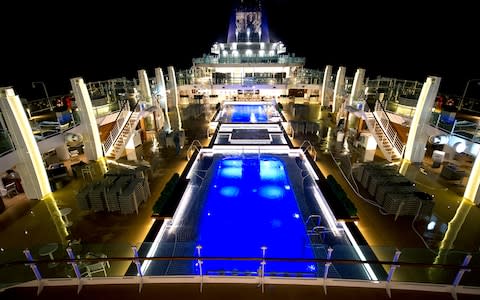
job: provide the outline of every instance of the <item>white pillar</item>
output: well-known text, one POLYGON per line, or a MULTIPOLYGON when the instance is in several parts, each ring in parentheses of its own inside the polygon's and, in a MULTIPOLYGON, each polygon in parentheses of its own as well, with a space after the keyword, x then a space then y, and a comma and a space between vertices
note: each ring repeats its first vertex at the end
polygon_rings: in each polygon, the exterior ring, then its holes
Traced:
POLYGON ((129 140, 125 146, 125 150, 127 158, 127 160, 134 161, 138 160, 135 146, 135 139, 140 138, 138 137, 137 136, 138 132, 135 132, 131 138, 129 140))
POLYGON ((327 65, 325 69, 324 75, 322 88, 321 103, 322 106, 327 107, 329 106, 330 99, 329 99, 328 95, 330 91, 330 84, 332 71, 332 67, 331 65, 327 65))
POLYGON ((354 100, 358 100, 358 99, 361 95, 362 90, 363 92, 364 83, 365 71, 367 70, 359 68, 356 72, 355 75, 354 79, 351 93, 349 98, 349 102, 348 105, 352 105, 354 100))
POLYGON ((148 77, 146 71, 142 69, 137 71, 139 80, 140 92, 141 96, 142 96, 144 101, 150 105, 152 105, 152 96, 148 77))
POLYGON ((172 108, 174 119, 171 124, 173 130, 179 131, 182 130, 182 126, 180 114, 178 106, 178 100, 179 98, 177 86, 175 73, 174 68, 173 66, 169 66, 168 69, 168 74, 170 94, 168 98, 168 105, 171 109, 172 108))
POLYGON ((464 194, 463 198, 467 199, 476 204, 480 204, 480 195, 479 191, 480 179, 480 152, 476 157, 471 171, 468 180, 464 194))
POLYGON ((23 106, 19 98, 12 88, 0 88, 0 110, 1 110, 15 149, 16 159, 16 169, 21 179, 22 186, 28 199, 43 199, 47 194, 51 193, 50 185, 41 154, 39 149, 23 106))
POLYGON ((77 106, 78 104, 82 129, 81 129, 84 140, 84 152, 87 159, 95 161, 103 157, 102 144, 100 138, 98 127, 94 113, 91 100, 86 86, 82 78, 78 77, 70 79, 77 106))
POLYGON ((332 112, 337 112, 340 107, 342 103, 341 102, 343 98, 344 93, 345 81, 346 68, 342 66, 338 68, 334 90, 332 112))
POLYGON ((365 162, 373 161, 375 156, 375 154, 377 147, 377 143, 373 135, 369 134, 368 134, 364 137, 367 139, 365 149, 363 160, 365 162))
POLYGON ((429 76, 423 86, 418 100, 413 118, 410 127, 407 143, 405 149, 404 159, 410 162, 417 163, 422 162, 425 154, 425 149, 428 137, 423 128, 428 124, 431 116, 431 110, 438 92, 441 79, 440 77, 429 76))
POLYGON ((159 104, 164 113, 164 117, 165 121, 164 126, 164 131, 169 132, 171 131, 171 125, 169 116, 168 111, 167 98, 165 82, 163 72, 161 68, 160 67, 155 69, 156 87, 157 96, 159 100, 159 104))

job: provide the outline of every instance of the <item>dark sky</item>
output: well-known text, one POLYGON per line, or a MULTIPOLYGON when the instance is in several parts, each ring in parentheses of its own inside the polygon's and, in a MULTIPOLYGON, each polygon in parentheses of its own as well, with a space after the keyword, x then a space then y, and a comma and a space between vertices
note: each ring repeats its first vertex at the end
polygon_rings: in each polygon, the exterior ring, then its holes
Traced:
MULTIPOLYGON (((80 76, 88 82, 118 77, 134 78, 138 69, 145 68, 153 77, 153 69, 158 66, 165 68, 170 64, 183 69, 191 67, 191 59, 208 52, 213 42, 226 40, 228 24, 235 0, 173 1, 137 1, 75 1, 62 1, 57 4, 47 4, 43 1, 3 4, 0 21, 2 62, 0 66, 0 86, 12 85, 21 97, 38 98, 43 96, 42 88, 32 89, 31 81, 44 81, 51 95, 69 92, 69 78, 80 76)), ((335 73, 339 65, 347 66, 347 75, 352 77, 357 66, 367 69, 367 77, 374 78, 378 75, 422 81, 429 75, 442 76, 441 91, 461 95, 468 79, 480 77, 480 52, 477 46, 480 29, 476 10, 473 5, 450 1, 447 6, 435 1, 386 1, 370 2, 330 1, 308 0, 264 0, 272 37, 282 40, 290 53, 306 57, 307 67, 323 70, 326 64, 333 64, 335 73)))

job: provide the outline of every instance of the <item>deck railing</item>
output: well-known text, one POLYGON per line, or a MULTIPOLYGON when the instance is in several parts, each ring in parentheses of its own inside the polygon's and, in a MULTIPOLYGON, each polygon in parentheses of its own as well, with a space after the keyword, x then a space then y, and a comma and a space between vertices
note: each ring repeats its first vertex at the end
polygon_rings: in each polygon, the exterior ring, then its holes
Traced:
MULTIPOLYGON (((407 249, 381 248, 362 246, 363 252, 377 253, 383 260, 377 259, 371 255, 364 259, 355 259, 347 255, 351 249, 320 244, 310 244, 312 251, 325 255, 315 255, 319 258, 299 258, 269 257, 267 248, 259 248, 257 257, 214 257, 202 256, 206 249, 193 242, 177 241, 175 247, 190 255, 180 256, 169 255, 149 257, 144 256, 153 244, 145 243, 137 249, 137 245, 89 245, 73 244, 63 247, 51 242, 51 250, 45 252, 46 247, 23 249, 2 249, 0 265, 0 290, 17 286, 26 287, 37 287, 39 294, 45 286, 77 286, 79 292, 83 285, 102 284, 138 284, 140 291, 143 284, 160 282, 179 283, 218 283, 222 282, 237 283, 252 283, 260 285, 276 284, 313 285, 324 286, 326 292, 330 286, 341 286, 385 289, 387 294, 396 289, 451 293, 455 298, 457 293, 480 295, 480 253, 444 252, 433 253, 423 249, 407 249), (278 268, 279 264, 287 265, 300 263, 307 264, 311 267, 303 272, 283 272, 271 269, 274 265, 278 268), (363 268, 368 264, 376 275, 376 279, 365 276, 357 277, 349 273, 348 268, 363 268), (209 270, 209 263, 214 261, 230 261, 233 268, 222 270, 209 270), (251 270, 238 270, 235 265, 247 263, 256 267, 251 270), (89 249, 100 249, 101 252, 93 252, 89 249), (148 281, 143 280, 144 276, 148 276, 148 281), (149 269, 143 266, 148 263, 149 269), (167 265, 170 271, 166 274, 167 265), (38 253, 45 256, 40 258, 38 253)), ((173 245, 160 245, 172 252, 173 245)))

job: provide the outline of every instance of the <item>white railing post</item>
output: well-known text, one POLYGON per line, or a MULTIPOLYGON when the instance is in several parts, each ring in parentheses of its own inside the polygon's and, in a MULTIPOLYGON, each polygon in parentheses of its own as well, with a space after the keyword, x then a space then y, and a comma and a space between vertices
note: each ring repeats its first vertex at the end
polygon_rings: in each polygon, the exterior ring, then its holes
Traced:
POLYGON ((143 285, 143 273, 142 273, 140 260, 138 259, 139 255, 138 254, 137 247, 135 246, 133 246, 131 247, 135 258, 133 261, 135 264, 137 268, 137 272, 139 277, 139 293, 141 292, 143 285))
POLYGON ((41 292, 43 290, 43 286, 42 277, 37 265, 34 263, 33 263, 33 259, 31 254, 29 250, 27 249, 26 248, 23 252, 27 259, 27 260, 32 262, 25 265, 28 266, 32 269, 32 270, 38 282, 37 295, 38 296, 41 292))
POLYGON ((78 265, 75 261, 75 256, 73 250, 69 246, 66 250, 67 253, 69 258, 73 261, 69 262, 69 264, 71 264, 74 271, 76 278, 77 276, 78 281, 77 294, 79 294, 82 288, 82 286, 81 273, 78 265))
POLYGON ((454 132, 456 125, 457 121, 455 118, 454 123, 451 130, 450 134, 454 134, 454 132))
MULTIPOLYGON (((328 275, 329 267, 333 264, 329 261, 325 263, 324 270, 324 292, 326 296, 327 294, 327 286, 326 284, 328 275)), ((329 247, 327 250, 327 260, 329 260, 331 259, 332 251, 333 253, 333 248, 329 247)))
MULTIPOLYGON (((394 264, 392 264, 389 271, 388 276, 386 280, 386 290, 389 297, 390 298, 391 298, 391 294, 390 285, 391 280, 396 269, 396 268, 400 267, 400 265, 394 264)), ((394 263, 398 262, 399 257, 402 251, 396 250, 393 260, 394 263)))
POLYGON ((438 114, 438 117, 436 121, 435 127, 438 128, 439 123, 441 119, 441 114, 438 114))
POLYGON ((262 259, 260 269, 260 282, 262 293, 263 295, 264 291, 264 286, 265 268, 266 263, 265 259, 265 255, 267 248, 266 246, 262 246, 261 248, 262 252, 262 259))
POLYGON ((199 267, 200 279, 200 293, 204 292, 203 291, 203 272, 202 267, 203 261, 199 258, 201 258, 201 251, 202 247, 201 245, 197 245, 196 247, 198 256, 197 262, 199 267))
POLYGON ((465 272, 469 272, 472 270, 463 267, 465 267, 468 265, 472 257, 473 256, 469 254, 467 255, 466 255, 463 262, 461 266, 462 267, 458 272, 453 282, 452 287, 452 293, 451 291, 452 297, 456 300, 457 300, 457 292, 456 294, 457 287, 459 284, 465 272))

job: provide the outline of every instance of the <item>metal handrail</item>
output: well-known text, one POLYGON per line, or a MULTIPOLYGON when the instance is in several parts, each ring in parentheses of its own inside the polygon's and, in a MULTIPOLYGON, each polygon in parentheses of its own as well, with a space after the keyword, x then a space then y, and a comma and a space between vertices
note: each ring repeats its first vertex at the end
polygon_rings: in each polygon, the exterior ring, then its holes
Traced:
POLYGON ((384 139, 387 139, 390 144, 392 144, 391 143, 384 129, 381 125, 380 122, 375 115, 368 107, 369 106, 365 106, 364 110, 361 110, 362 116, 366 121, 367 127, 381 149, 387 157, 387 160, 391 160, 392 158, 390 153, 385 149, 384 148, 383 143, 384 139), (379 128, 383 134, 382 134, 381 138, 376 132, 376 128, 379 128), (367 112, 371 113, 371 118, 366 115, 366 111, 367 112))
MULTIPOLYGON (((109 153, 111 149, 117 142, 123 130, 128 127, 129 131, 131 131, 130 124, 130 120, 132 117, 133 113, 129 113, 123 108, 128 107, 128 111, 130 111, 129 105, 125 105, 119 113, 115 122, 115 126, 110 132, 109 136, 104 144, 104 148, 105 154, 109 153), (119 119, 120 114, 122 114, 123 118, 119 119)), ((139 103, 141 103, 140 99, 138 99, 135 104, 133 108, 133 112, 138 112, 139 103)), ((125 102, 128 103, 128 101, 125 102)))
POLYGON ((193 140, 193 141, 187 150, 187 160, 190 160, 191 157, 194 152, 197 151, 199 152, 202 148, 203 146, 200 142, 199 140, 193 140))
POLYGON ((403 156, 403 153, 405 146, 399 137, 398 133, 391 125, 390 120, 386 112, 381 103, 377 99, 376 103, 375 108, 373 115, 376 120, 377 116, 380 118, 379 122, 382 126, 381 127, 385 134, 387 138, 398 153, 400 157, 403 156))
POLYGON ((120 127, 121 129, 124 125, 126 121, 126 117, 130 111, 130 110, 129 106, 124 106, 118 113, 116 120, 114 121, 115 123, 114 127, 111 129, 109 135, 103 144, 105 153, 108 153, 114 144, 118 137, 120 132, 120 127), (126 109, 124 108, 129 107, 126 109))
MULTIPOLYGON (((62 263, 71 265, 77 276, 78 280, 72 281, 72 285, 78 285, 78 293, 82 288, 82 284, 81 275, 78 266, 82 263, 92 263, 105 262, 107 263, 119 261, 133 261, 137 266, 137 270, 141 270, 140 261, 197 261, 201 259, 202 264, 210 261, 226 260, 233 261, 258 261, 264 265, 270 262, 304 262, 323 263, 328 266, 340 264, 355 265, 364 265, 369 264, 381 266, 384 265, 390 265, 390 271, 386 279, 365 279, 360 281, 365 282, 370 282, 381 283, 389 295, 392 280, 395 269, 401 266, 446 270, 450 270, 457 273, 449 289, 439 290, 445 292, 450 292, 455 299, 461 279, 465 272, 476 272, 480 271, 480 266, 476 265, 469 265, 472 255, 467 254, 461 264, 437 264, 405 261, 403 262, 398 260, 401 252, 397 249, 392 261, 345 259, 332 258, 330 254, 325 258, 272 258, 266 257, 264 250, 262 257, 206 257, 201 255, 188 257, 184 256, 180 257, 170 256, 140 257, 134 246, 134 257, 110 257, 102 256, 91 258, 77 258, 72 250, 69 246, 66 250, 69 258, 65 259, 43 260, 34 259, 27 248, 24 252, 27 260, 9 262, 0 264, 0 268, 19 265, 24 265, 30 267, 35 274, 36 280, 30 282, 30 286, 34 286, 36 281, 38 287, 37 294, 42 292, 44 285, 44 280, 40 270, 37 264, 58 263, 62 263)), ((324 281, 323 281, 325 292, 327 287, 328 272, 324 272, 324 281)), ((143 280, 139 280, 139 291, 143 284, 143 280)), ((262 268, 262 274, 257 274, 260 276, 265 276, 264 268, 262 268)), ((480 290, 477 289, 473 294, 480 294, 480 290)), ((203 285, 203 277, 199 284, 203 285)), ((330 248, 329 254, 335 249, 330 248)), ((204 273, 200 270, 200 277, 204 273)), ((138 276, 143 277, 141 271, 138 276)), ((428 283, 421 283, 424 287, 428 283)), ((56 277, 57 281, 63 279, 56 277)), ((65 280, 71 280, 71 278, 65 278, 65 280)), ((334 280, 346 280, 337 278, 334 280)), ((446 286, 443 282, 440 286, 446 286)), ((118 276, 114 278, 118 281, 118 276)), ((319 272, 318 276, 322 276, 319 272)), ((438 284, 430 283, 438 286, 438 284)), ((162 276, 168 278, 168 276, 162 276)))
POLYGON ((314 146, 308 140, 304 140, 300 146, 301 149, 303 149, 303 153, 304 153, 308 151, 312 152, 310 153, 313 157, 314 161, 316 161, 317 153, 317 152, 314 146), (306 145, 306 146, 304 149, 303 147, 306 145))

